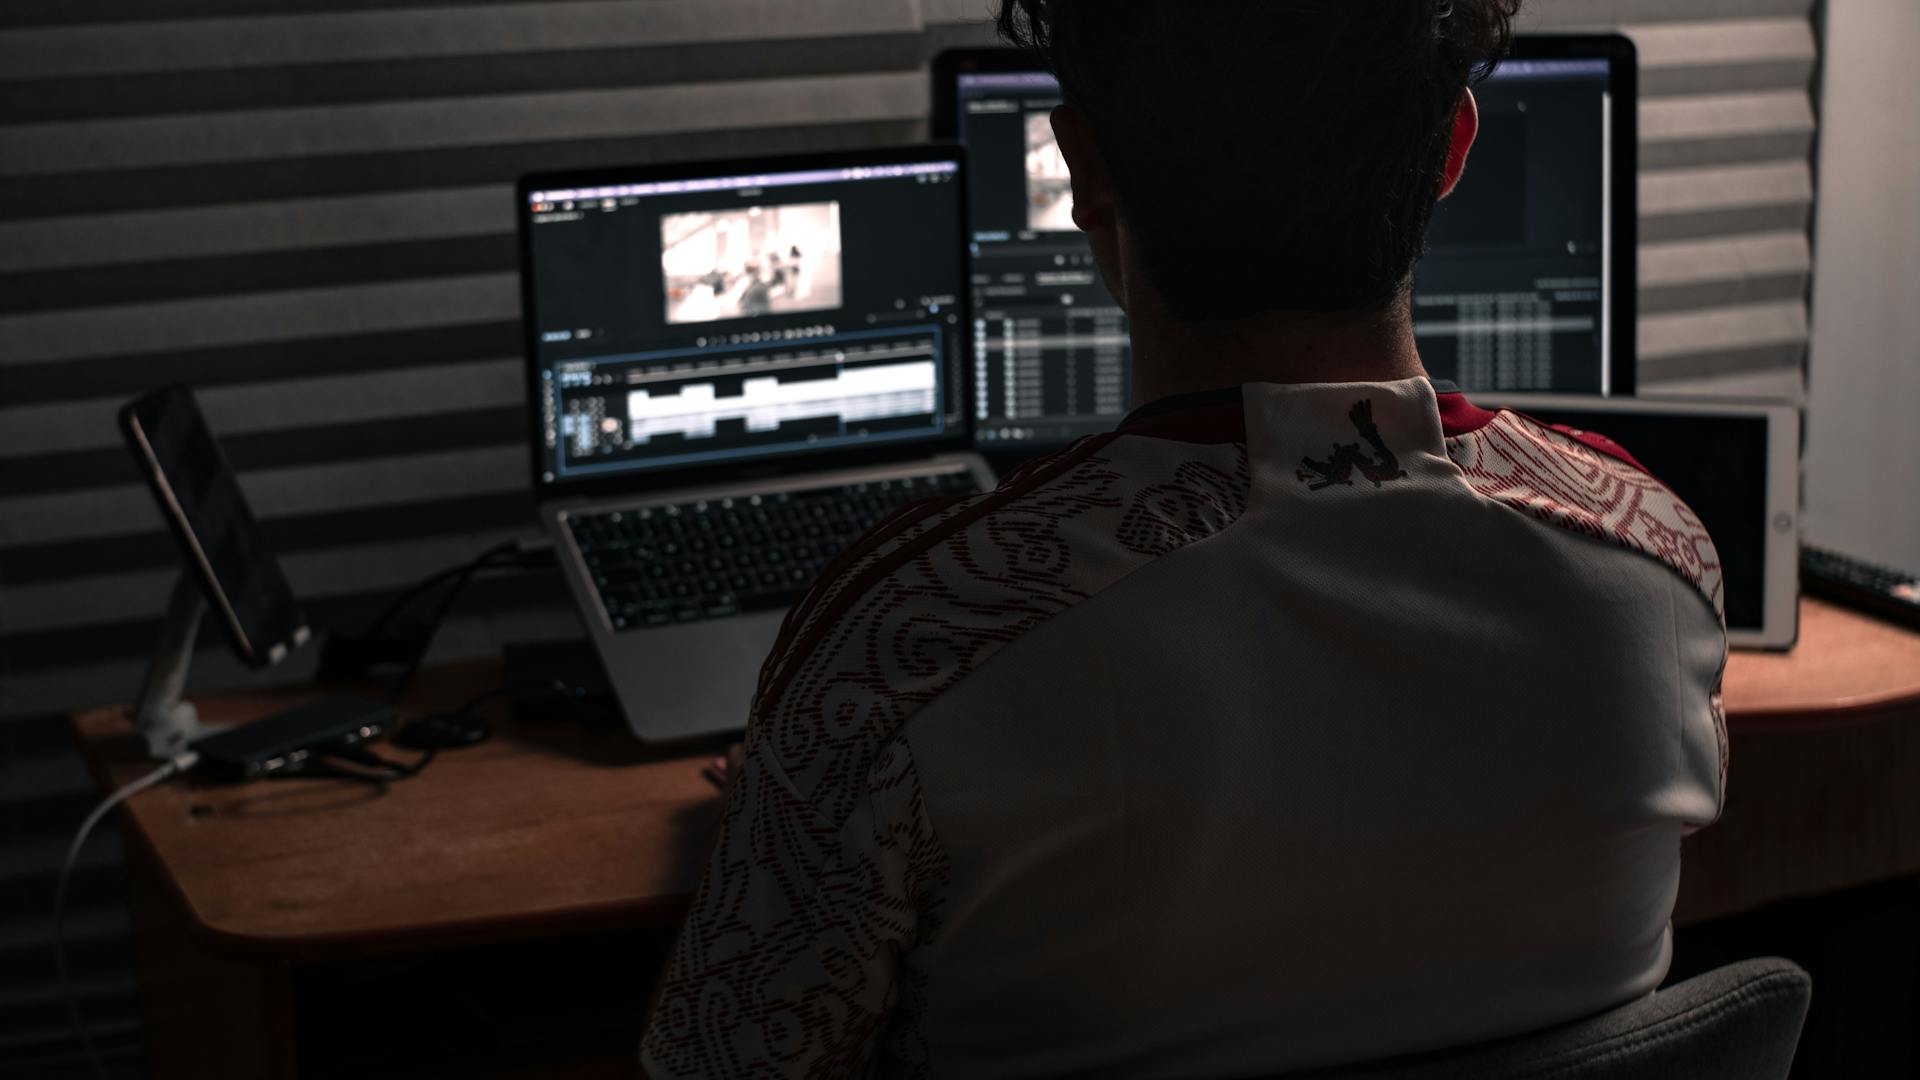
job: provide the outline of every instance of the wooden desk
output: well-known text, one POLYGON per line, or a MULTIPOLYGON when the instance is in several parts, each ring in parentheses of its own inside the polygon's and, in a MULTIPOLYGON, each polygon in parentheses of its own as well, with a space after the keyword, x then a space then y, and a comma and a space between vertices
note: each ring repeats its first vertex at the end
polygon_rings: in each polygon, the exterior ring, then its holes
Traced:
MULTIPOLYGON (((521 728, 500 702, 481 711, 495 722, 495 737, 475 747, 446 751, 417 779, 376 787, 322 779, 265 781, 241 786, 172 782, 130 800, 127 854, 150 1067, 153 1076, 293 1076, 298 1070, 295 1024, 297 976, 326 964, 646 926, 673 927, 696 885, 722 807, 715 787, 700 772, 710 754, 662 756, 648 752, 623 732, 590 733, 570 724, 521 728)), ((112 790, 150 770, 123 708, 78 713, 71 719, 88 765, 103 790, 112 790)), ((403 705, 407 711, 450 707, 500 682, 497 663, 475 663, 424 670, 403 705)), ((198 697, 200 716, 209 724, 245 722, 320 694, 305 690, 198 697)), ((632 1046, 587 1075, 625 1075, 632 1046)))
MULTIPOLYGON (((175 1063, 191 1062, 194 1074, 291 1075, 294 1062, 290 977, 301 965, 675 922, 696 882, 720 811, 717 793, 699 772, 706 755, 657 757, 618 734, 517 726, 496 706, 496 737, 478 747, 446 752, 420 778, 376 789, 323 780, 287 780, 232 787, 171 783, 130 800, 128 839, 155 1075, 175 1075, 175 1063), (210 1022, 232 1043, 235 1030, 258 1033, 217 1063, 194 1049, 210 1022), (210 1010, 207 995, 232 1002, 210 1010)), ((1725 684, 1732 736, 1729 794, 1722 821, 1688 840, 1676 921, 1685 923, 1920 870, 1920 635, 1811 600, 1803 603, 1801 644, 1791 654, 1735 654, 1725 684)), ((122 709, 77 713, 72 723, 101 787, 116 787, 147 770, 122 709)), ((446 707, 498 682, 498 666, 482 663, 425 671, 408 703, 414 708, 446 707)), ((312 696, 312 691, 203 697, 200 714, 211 723, 243 721, 312 696)))
POLYGON ((1920 634, 1813 599, 1802 599, 1800 643, 1789 654, 1734 653, 1723 685, 1731 735, 1728 791, 1720 822, 1686 839, 1675 922, 1683 925, 1757 908, 1777 900, 1826 893, 1920 871, 1920 634))
MULTIPOLYGON (((495 736, 475 747, 444 751, 418 779, 379 787, 320 779, 288 779, 242 785, 171 783, 132 799, 133 831, 162 863, 203 944, 224 953, 297 959, 452 944, 678 919, 696 880, 721 808, 715 787, 699 772, 708 755, 661 757, 616 733, 593 734, 564 725, 528 730, 515 725, 503 703, 482 711, 494 721, 495 736)), ((115 787, 146 771, 122 709, 81 713, 74 721, 97 777, 115 787)), ((449 706, 499 683, 498 664, 478 663, 427 670, 403 705, 409 710, 449 706)), ((306 690, 202 698, 196 703, 207 724, 240 722, 319 695, 306 690)), ((412 752, 383 746, 380 751, 400 760, 412 752)))

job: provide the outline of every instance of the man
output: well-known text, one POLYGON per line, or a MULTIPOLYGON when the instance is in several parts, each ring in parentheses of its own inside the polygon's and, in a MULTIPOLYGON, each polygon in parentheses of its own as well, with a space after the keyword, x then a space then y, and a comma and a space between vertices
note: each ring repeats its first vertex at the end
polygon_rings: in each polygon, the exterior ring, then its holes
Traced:
POLYGON ((1516 0, 1009 0, 1001 28, 1038 48, 1061 78, 1065 103, 1050 118, 1073 177, 1073 215, 1132 324, 1136 411, 1116 430, 1019 470, 989 495, 914 507, 855 545, 795 609, 764 669, 717 846, 671 961, 641 1051, 649 1075, 1249 1076, 1447 1048, 1546 1028, 1650 992, 1667 970, 1681 835, 1717 816, 1726 761, 1717 689, 1725 654, 1717 557, 1696 518, 1614 444, 1477 407, 1423 377, 1407 297, 1431 208, 1459 179, 1478 121, 1468 82, 1503 50, 1516 0))
POLYGON ((746 283, 740 294, 739 307, 739 317, 750 317, 768 314, 771 309, 771 291, 769 285, 762 276, 760 264, 754 260, 750 260, 745 263, 743 273, 746 283))

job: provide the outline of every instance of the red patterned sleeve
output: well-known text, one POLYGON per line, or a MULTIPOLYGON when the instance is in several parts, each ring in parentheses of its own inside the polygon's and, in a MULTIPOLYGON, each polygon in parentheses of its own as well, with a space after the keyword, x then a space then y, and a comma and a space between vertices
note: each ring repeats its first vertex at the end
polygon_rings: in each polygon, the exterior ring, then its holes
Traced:
POLYGON ((652 1079, 719 1076, 814 1077, 860 1075, 877 1052, 889 1053, 909 1072, 924 1071, 925 1056, 917 1025, 920 985, 902 960, 928 928, 926 897, 944 871, 906 742, 896 738, 880 748, 864 778, 864 792, 841 821, 830 820, 798 790, 767 746, 750 732, 748 758, 724 817, 722 831, 665 974, 660 998, 641 1043, 641 1063, 652 1079))

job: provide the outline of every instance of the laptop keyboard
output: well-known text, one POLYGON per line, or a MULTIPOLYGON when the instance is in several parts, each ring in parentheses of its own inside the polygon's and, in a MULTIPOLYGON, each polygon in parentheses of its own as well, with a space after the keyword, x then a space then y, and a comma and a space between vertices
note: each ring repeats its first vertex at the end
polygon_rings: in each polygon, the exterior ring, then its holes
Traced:
POLYGON ((971 472, 960 472, 567 516, 569 528, 614 629, 623 631, 788 607, 797 601, 822 568, 857 538, 900 507, 928 497, 972 494, 980 490, 971 472))

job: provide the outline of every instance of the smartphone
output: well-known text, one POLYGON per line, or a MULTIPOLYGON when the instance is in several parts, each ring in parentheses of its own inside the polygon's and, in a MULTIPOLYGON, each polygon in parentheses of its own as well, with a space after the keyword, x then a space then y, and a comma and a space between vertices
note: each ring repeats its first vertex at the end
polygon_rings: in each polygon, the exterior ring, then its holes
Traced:
POLYGON ((257 669, 275 665, 311 636, 306 621, 276 558, 262 535, 226 456, 206 423, 190 389, 171 385, 127 404, 119 414, 122 431, 180 547, 186 567, 197 576, 209 606, 241 659, 257 669))

